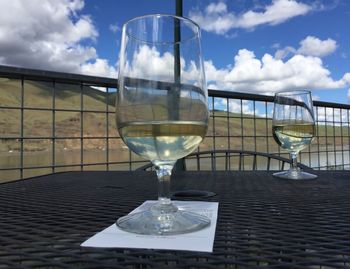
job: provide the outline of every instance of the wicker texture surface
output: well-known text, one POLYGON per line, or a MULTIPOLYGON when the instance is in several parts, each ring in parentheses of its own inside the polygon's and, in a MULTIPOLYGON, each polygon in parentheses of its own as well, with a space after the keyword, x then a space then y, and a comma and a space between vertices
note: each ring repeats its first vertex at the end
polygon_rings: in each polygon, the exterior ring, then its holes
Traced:
POLYGON ((208 201, 219 201, 219 214, 213 253, 135 249, 115 249, 81 248, 80 244, 94 234, 109 226, 119 217, 126 214, 146 200, 157 199, 156 178, 153 172, 77 172, 54 174, 0 185, 0 268, 73 268, 216 268, 350 268, 350 172, 316 172, 319 176, 318 180, 300 182, 274 179, 269 172, 178 172, 173 177, 173 190, 194 189, 215 191, 216 196, 202 199, 208 201))

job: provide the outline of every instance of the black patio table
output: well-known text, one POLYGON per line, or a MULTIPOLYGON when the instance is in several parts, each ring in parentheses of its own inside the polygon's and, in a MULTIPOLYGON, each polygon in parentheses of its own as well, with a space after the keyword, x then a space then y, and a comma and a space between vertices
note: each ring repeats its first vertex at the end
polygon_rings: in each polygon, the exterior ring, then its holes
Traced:
POLYGON ((0 268, 127 268, 350 268, 350 172, 342 171, 315 171, 319 176, 317 180, 303 181, 294 181, 275 179, 271 172, 259 171, 243 172, 212 172, 208 171, 175 173, 172 181, 174 190, 196 189, 213 191, 218 195, 210 197, 190 197, 182 199, 213 201, 219 201, 219 212, 213 253, 141 249, 120 249, 86 248, 80 247, 81 243, 94 234, 109 226, 119 217, 126 214, 146 200, 157 199, 156 176, 151 172, 86 172, 60 173, 7 183, 0 185, 0 268))

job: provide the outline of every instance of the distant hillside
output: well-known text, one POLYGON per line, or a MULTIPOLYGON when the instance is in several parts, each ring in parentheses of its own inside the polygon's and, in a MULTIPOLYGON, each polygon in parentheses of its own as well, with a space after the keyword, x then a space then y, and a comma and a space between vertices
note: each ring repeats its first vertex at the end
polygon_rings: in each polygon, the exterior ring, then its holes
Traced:
MULTIPOLYGON (((43 139, 26 140, 24 144, 24 151, 44 151, 52 149, 51 139, 44 139, 54 135, 58 138, 63 138, 56 140, 56 150, 65 149, 80 149, 80 139, 64 139, 71 137, 80 137, 83 124, 83 136, 98 138, 84 141, 84 149, 100 149, 106 147, 106 140, 102 138, 107 136, 107 123, 110 136, 118 136, 115 124, 115 118, 113 113, 109 115, 108 124, 105 111, 107 106, 110 112, 115 112, 115 93, 107 93, 88 86, 83 86, 83 105, 81 101, 81 86, 77 85, 57 83, 54 92, 52 83, 26 80, 24 84, 24 108, 39 108, 45 110, 31 109, 25 109, 23 116, 23 133, 25 137, 39 137, 43 139), (90 110, 93 112, 83 112, 83 119, 80 112, 81 104, 84 110, 90 110), (54 107, 60 110, 78 110, 76 111, 50 111, 54 107), (55 123, 55 128, 53 128, 53 115, 55 123), (97 114, 94 110, 102 112, 97 114)), ((240 119, 240 113, 230 113, 222 111, 213 111, 214 118, 210 118, 210 124, 207 136, 216 136, 215 141, 211 138, 206 138, 200 147, 204 150, 213 148, 214 144, 216 148, 239 148, 252 149, 256 143, 259 151, 266 151, 266 137, 269 137, 269 144, 278 147, 273 140, 271 131, 272 121, 257 117, 253 120, 251 115, 244 115, 240 119), (215 120, 215 128, 212 126, 215 120), (243 135, 244 139, 239 138, 243 135)), ((0 78, 0 106, 12 108, 0 108, 0 137, 20 137, 21 133, 20 125, 21 119, 21 109, 11 109, 21 106, 21 80, 0 78)), ((0 152, 7 152, 20 150, 20 143, 15 139, 0 139, 0 152)), ((346 128, 318 126, 318 135, 338 136, 347 132, 346 128)), ((342 142, 340 137, 336 137, 335 141, 324 138, 317 141, 321 144, 333 144, 340 145, 342 142)), ((119 139, 110 140, 110 145, 116 148, 124 147, 123 142, 119 139)))
MULTIPOLYGON (((32 81, 25 81, 24 86, 24 108, 40 108, 35 110, 29 109, 25 109, 23 115, 23 130, 24 136, 43 137, 49 137, 53 135, 53 112, 46 109, 52 109, 54 105, 56 109, 69 110, 81 110, 81 90, 80 85, 64 84, 56 84, 54 92, 52 83, 32 81)), ((81 121, 83 119, 84 132, 84 136, 89 136, 100 137, 106 135, 106 113, 92 113, 86 112, 82 119, 80 111, 73 112, 63 111, 55 111, 55 135, 58 137, 76 137, 80 136, 81 121)), ((18 80, 0 78, 0 106, 5 107, 12 107, 0 109, 0 136, 5 137, 18 137, 21 133, 20 126, 21 110, 12 108, 21 106, 21 82, 18 80)), ((115 111, 115 93, 108 93, 84 85, 83 90, 83 110, 106 111, 107 104, 110 111, 115 111)), ((45 150, 49 141, 32 139, 29 143, 25 143, 25 150, 45 150)), ((0 151, 19 150, 19 143, 12 139, 0 144, 0 151)), ((74 147, 73 141, 62 141, 62 147, 74 147)), ((112 117, 109 123, 111 132, 115 131, 114 117, 112 117)))
MULTIPOLYGON (((24 106, 29 107, 33 106, 40 107, 51 108, 52 104, 53 90, 53 83, 38 81, 24 80, 24 106)), ((75 108, 80 106, 80 93, 81 89, 80 85, 71 84, 55 83, 55 89, 56 107, 64 107, 75 108)), ((21 89, 21 81, 13 79, 0 78, 0 100, 1 104, 5 104, 8 106, 13 106, 20 105, 21 89)), ((83 86, 84 104, 86 106, 92 106, 98 108, 105 108, 106 100, 108 100, 108 104, 114 106, 114 102, 115 94, 111 93, 109 95, 105 92, 89 86, 83 86)))

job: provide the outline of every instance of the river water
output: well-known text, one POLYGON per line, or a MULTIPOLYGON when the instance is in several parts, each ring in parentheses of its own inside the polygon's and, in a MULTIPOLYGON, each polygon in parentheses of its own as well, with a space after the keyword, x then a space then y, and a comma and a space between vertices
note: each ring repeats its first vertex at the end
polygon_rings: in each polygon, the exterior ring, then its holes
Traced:
MULTIPOLYGON (((83 159, 83 164, 90 164, 97 163, 101 165, 93 165, 84 167, 84 170, 106 170, 107 154, 106 150, 90 150, 84 151, 82 156, 80 150, 56 151, 55 160, 55 165, 78 165, 78 166, 72 166, 56 168, 55 172, 69 171, 81 169, 79 165, 83 159)), ((304 153, 301 156, 301 161, 305 164, 312 167, 325 166, 336 166, 341 167, 342 164, 350 164, 350 151, 347 150, 343 152, 339 151, 335 153, 331 152, 314 153, 310 154, 311 166, 309 162, 309 155, 304 153)), ((24 167, 29 167, 51 166, 53 162, 52 152, 45 151, 24 153, 23 161, 24 167)), ((20 156, 18 152, 10 152, 0 154, 0 168, 12 168, 20 166, 20 156)), ((109 162, 119 162, 128 161, 129 157, 129 151, 125 148, 115 150, 109 150, 109 162)), ((4 182, 17 179, 21 176, 19 170, 0 171, 0 182, 4 182)), ((24 177, 28 177, 52 173, 52 168, 34 168, 24 170, 24 177)), ((129 170, 129 164, 114 164, 109 166, 109 170, 129 170)), ((209 159, 203 159, 201 162, 201 170, 211 170, 211 163, 209 159)), ((258 169, 265 170, 267 165, 266 158, 258 158, 257 163, 258 169)), ((221 170, 225 169, 224 158, 218 158, 216 166, 217 170, 221 170)), ((252 168, 252 158, 245 159, 244 169, 248 170, 252 168)), ((238 158, 231 158, 231 169, 238 169, 238 158)), ((192 161, 187 164, 188 170, 196 169, 196 162, 192 161)), ((270 170, 279 170, 277 162, 271 161, 270 170)), ((132 153, 132 160, 143 160, 132 153)), ((138 164, 133 164, 132 169, 136 168, 138 164)), ((349 170, 349 165, 344 168, 349 170)))

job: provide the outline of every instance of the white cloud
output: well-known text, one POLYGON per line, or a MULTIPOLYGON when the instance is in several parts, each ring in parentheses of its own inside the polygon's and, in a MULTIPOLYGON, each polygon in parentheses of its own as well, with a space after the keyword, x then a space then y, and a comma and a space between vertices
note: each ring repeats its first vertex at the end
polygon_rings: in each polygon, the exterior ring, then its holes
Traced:
MULTIPOLYGON (((161 53, 154 47, 151 47, 147 45, 142 45, 132 56, 124 65, 124 71, 127 76, 140 78, 143 79, 151 79, 153 78, 157 80, 170 82, 174 80, 174 57, 172 53, 168 51, 161 53)), ((197 84, 199 79, 201 78, 199 70, 198 61, 190 60, 186 62, 183 58, 180 59, 181 67, 181 83, 193 83, 197 84)))
POLYGON ((221 2, 217 3, 218 4, 214 3, 211 3, 207 6, 205 11, 206 11, 207 14, 225 13, 227 12, 227 7, 225 3, 221 2))
POLYGON ((227 33, 230 29, 235 28, 236 20, 237 20, 236 16, 232 13, 228 13, 226 4, 222 2, 217 3, 219 4, 211 4, 205 9, 204 14, 200 11, 189 11, 189 17, 200 25, 202 29, 219 34, 223 34, 227 33))
POLYGON ((343 125, 348 126, 348 119, 347 110, 343 109, 335 109, 331 107, 321 107, 315 111, 316 120, 320 122, 319 124, 325 124, 325 121, 332 122, 334 121, 334 126, 339 126, 343 125))
POLYGON ((249 11, 243 14, 239 21, 239 25, 243 28, 251 28, 259 25, 264 24, 276 25, 284 22, 296 16, 303 15, 311 11, 311 7, 305 4, 292 0, 274 0, 271 5, 265 7, 265 9, 263 12, 259 12, 249 11))
MULTIPOLYGON (((331 77, 331 72, 324 66, 321 58, 313 56, 308 56, 297 54, 287 60, 279 59, 267 53, 260 59, 255 56, 254 52, 246 49, 241 49, 233 58, 233 63, 229 63, 225 68, 217 68, 211 60, 203 62, 208 85, 212 89, 237 91, 240 92, 252 92, 260 94, 272 94, 277 91, 291 89, 337 89, 347 87, 350 83, 350 73, 346 73, 342 78, 336 80, 331 77)), ((157 73, 157 79, 165 81, 170 81, 173 77, 173 66, 174 60, 173 56, 169 51, 162 54, 154 48, 144 45, 138 52, 134 54, 126 65, 128 75, 140 78, 152 79, 152 74, 157 73)), ((181 66, 182 82, 193 81, 198 78, 198 67, 191 61, 186 62, 181 58, 181 66)))
MULTIPOLYGON (((204 62, 204 68, 206 76, 207 81, 210 82, 214 82, 214 83, 221 80, 227 75, 229 67, 221 69, 217 69, 214 64, 211 60, 209 60, 204 62)), ((218 86, 215 84, 210 88, 214 88, 218 86)))
POLYGON ((265 54, 261 59, 258 59, 253 52, 242 48, 234 58, 234 63, 232 67, 228 67, 224 69, 216 69, 214 65, 210 61, 205 63, 208 82, 216 85, 216 88, 221 90, 246 91, 264 94, 287 89, 336 89, 346 87, 350 82, 350 73, 346 73, 341 79, 337 80, 332 79, 330 71, 324 67, 321 59, 317 57, 311 56, 295 55, 286 61, 276 58, 269 54, 265 54))
POLYGON ((114 33, 116 33, 120 31, 121 29, 121 28, 116 22, 115 24, 111 24, 109 25, 109 29, 114 33))
POLYGON ((298 49, 296 49, 290 46, 288 46, 282 49, 277 50, 275 56, 276 58, 281 59, 286 58, 288 55, 293 54, 309 55, 310 56, 323 57, 333 53, 337 48, 337 44, 336 41, 330 38, 323 40, 313 36, 307 36, 306 38, 299 42, 300 46, 298 49))
POLYGON ((248 100, 244 100, 243 99, 242 104, 240 100, 236 100, 230 99, 229 102, 229 111, 235 113, 241 113, 247 115, 247 114, 252 115, 254 114, 254 111, 252 106, 252 102, 246 101, 248 100))
POLYGON ((237 14, 228 11, 227 6, 224 2, 212 3, 206 7, 204 12, 197 10, 191 10, 189 13, 189 17, 200 25, 204 30, 218 34, 226 34, 230 29, 238 28, 251 29, 260 25, 268 24, 269 25, 276 25, 284 22, 294 17, 306 14, 312 10, 312 7, 294 0, 273 0, 271 4, 264 7, 262 11, 258 11, 250 10, 242 14, 235 15, 237 14))
POLYGON ((346 73, 343 77, 343 79, 346 83, 350 84, 350 73, 346 73))
POLYGON ((131 63, 127 62, 125 72, 127 72, 129 77, 135 77, 139 78, 150 79, 157 73, 157 79, 167 81, 173 76, 174 72, 174 58, 172 54, 168 52, 166 52, 162 55, 157 51, 155 47, 150 47, 146 45, 142 45, 139 50, 134 53, 131 63))
POLYGON ((112 66, 111 67, 106 59, 96 59, 95 62, 91 63, 85 63, 81 65, 81 72, 87 75, 98 76, 115 77, 116 78, 117 77, 117 73, 116 69, 112 66))
POLYGON ((104 73, 96 69, 103 62, 108 65, 107 61, 103 59, 99 59, 95 48, 90 45, 82 45, 82 41, 95 42, 98 36, 98 32, 91 18, 86 15, 79 15, 84 6, 84 0, 14 0, 8 1, 4 0, 0 0, 0 64, 59 71, 77 73, 81 73, 88 69, 92 71, 92 66, 94 66, 99 75, 110 75, 110 68, 105 68, 109 73, 104 73))
POLYGON ((297 52, 298 51, 294 48, 290 46, 288 46, 282 49, 278 49, 275 54, 275 58, 279 59, 283 59, 288 57, 291 54, 296 54, 297 52))
POLYGON ((327 40, 321 40, 313 36, 309 36, 300 42, 300 48, 298 49, 298 53, 305 55, 309 55, 313 56, 322 57, 328 55, 332 53, 336 50, 337 46, 336 41, 332 39, 328 38, 327 40))
MULTIPOLYGON (((227 98, 215 98, 214 101, 214 109, 223 111, 227 111, 234 113, 241 113, 247 115, 254 115, 253 104, 251 101, 246 100, 242 100, 242 104, 240 100, 229 99, 227 104, 227 98)), ((260 115, 258 111, 256 109, 255 113, 256 115, 260 115)), ((213 109, 212 107, 209 109, 213 109)))

